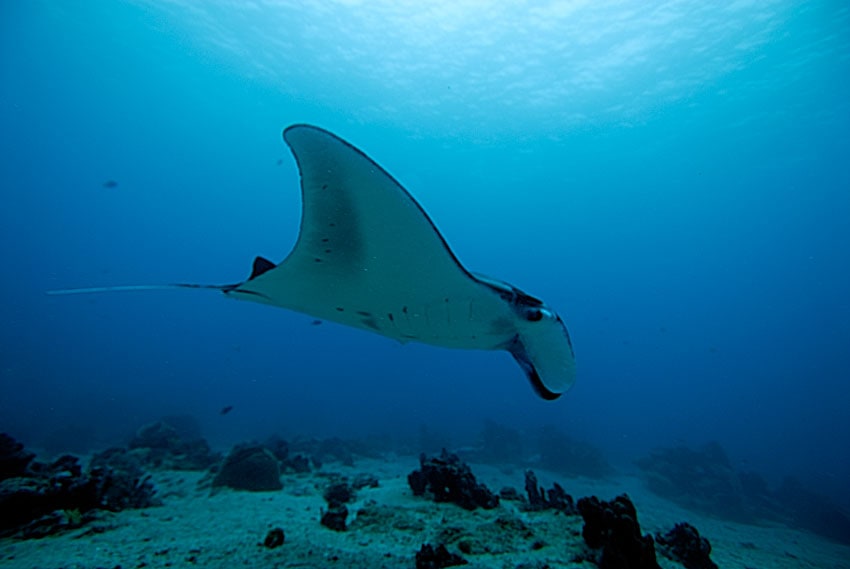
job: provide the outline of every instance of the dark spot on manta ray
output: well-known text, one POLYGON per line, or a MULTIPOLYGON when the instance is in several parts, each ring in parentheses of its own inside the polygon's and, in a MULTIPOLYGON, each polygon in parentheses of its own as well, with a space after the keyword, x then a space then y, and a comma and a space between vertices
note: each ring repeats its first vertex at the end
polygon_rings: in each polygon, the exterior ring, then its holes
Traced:
POLYGON ((361 319, 361 323, 370 328, 375 330, 379 330, 379 327, 377 323, 372 317, 368 318, 361 319))
POLYGON ((336 227, 336 224, 334 223, 329 223, 329 227, 336 227))
POLYGON ((388 317, 391 322, 394 322, 394 317, 392 313, 388 313, 388 317))
POLYGON ((333 251, 330 249, 326 249, 325 248, 324 253, 330 253, 333 251))
POLYGON ((324 322, 321 320, 316 319, 311 322, 311 325, 316 326, 320 325, 324 322))
POLYGON ((408 312, 408 308, 407 306, 403 306, 402 308, 402 312, 405 314, 409 313, 408 312))
POLYGON ((340 312, 343 312, 344 310, 344 308, 342 307, 336 307, 336 310, 340 312))
POLYGON ((118 186, 118 182, 110 179, 103 182, 102 185, 104 188, 108 188, 110 189, 115 188, 118 186))
POLYGON ((220 415, 225 415, 232 411, 233 407, 232 405, 227 405, 220 410, 220 415))
POLYGON ((278 166, 281 166, 283 163, 283 159, 279 159, 276 161, 276 165, 278 166))
POLYGON ((372 315, 370 312, 364 311, 357 311, 357 314, 363 316, 368 317, 372 317, 372 315))
POLYGON ((321 242, 325 243, 329 242, 329 238, 325 238, 321 239, 321 242))
POLYGON ((323 184, 322 187, 323 191, 324 190, 328 188, 328 185, 327 184, 323 184))
POLYGON ((314 258, 314 262, 320 263, 321 261, 322 263, 322 259, 320 258, 314 258))

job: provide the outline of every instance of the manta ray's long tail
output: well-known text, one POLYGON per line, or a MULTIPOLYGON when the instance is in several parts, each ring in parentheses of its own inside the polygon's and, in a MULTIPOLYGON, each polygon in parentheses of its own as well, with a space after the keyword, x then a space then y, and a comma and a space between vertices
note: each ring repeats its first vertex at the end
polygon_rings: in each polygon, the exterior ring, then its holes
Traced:
POLYGON ((186 283, 175 283, 173 284, 151 285, 133 285, 80 288, 49 290, 45 293, 49 295, 63 295, 86 294, 110 292, 123 292, 136 291, 159 290, 192 289, 207 289, 218 290, 224 292, 231 290, 239 285, 213 285, 186 283))

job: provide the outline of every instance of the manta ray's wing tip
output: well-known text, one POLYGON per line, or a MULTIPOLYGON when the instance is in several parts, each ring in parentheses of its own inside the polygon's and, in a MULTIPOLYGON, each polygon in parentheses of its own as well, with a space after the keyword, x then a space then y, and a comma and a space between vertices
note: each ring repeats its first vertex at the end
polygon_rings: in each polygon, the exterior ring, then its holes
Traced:
POLYGON ((325 135, 328 135, 334 138, 338 138, 337 136, 323 128, 311 124, 303 123, 295 123, 284 128, 282 134, 284 139, 288 144, 290 136, 299 132, 306 132, 311 131, 321 133, 325 135))

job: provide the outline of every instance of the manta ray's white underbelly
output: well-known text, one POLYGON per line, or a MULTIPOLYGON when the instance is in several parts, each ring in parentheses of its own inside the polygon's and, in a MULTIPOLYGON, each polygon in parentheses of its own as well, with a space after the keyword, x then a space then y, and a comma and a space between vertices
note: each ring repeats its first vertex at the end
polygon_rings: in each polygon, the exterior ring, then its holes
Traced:
POLYGON ((384 302, 379 306, 364 310, 357 307, 335 306, 333 311, 312 315, 328 320, 380 334, 404 343, 413 341, 450 348, 491 350, 503 348, 515 333, 509 313, 494 315, 492 308, 488 309, 469 299, 440 299, 427 303, 384 302))
POLYGON ((410 306, 402 305, 395 311, 390 311, 382 318, 366 318, 354 323, 349 324, 369 329, 402 342, 415 341, 445 347, 465 349, 500 349, 512 338, 515 333, 508 313, 495 315, 492 310, 478 305, 479 303, 470 299, 441 299, 430 303, 410 306))
POLYGON ((332 294, 318 289, 308 290, 302 288, 299 293, 273 299, 251 294, 235 294, 236 298, 275 305, 307 314, 314 317, 377 333, 404 343, 412 341, 450 348, 492 350, 503 349, 516 335, 515 318, 508 305, 495 295, 484 295, 434 298, 427 301, 422 299, 398 297, 392 294, 366 295, 363 291, 335 289, 332 294))
POLYGON ((449 348, 490 350, 503 349, 515 338, 517 317, 509 304, 495 292, 459 270, 440 273, 427 265, 416 265, 417 272, 410 269, 337 272, 330 267, 317 263, 306 268, 287 261, 275 269, 248 281, 230 294, 237 298, 273 305, 304 313, 319 319, 331 321, 380 334, 401 342, 415 341, 449 348))

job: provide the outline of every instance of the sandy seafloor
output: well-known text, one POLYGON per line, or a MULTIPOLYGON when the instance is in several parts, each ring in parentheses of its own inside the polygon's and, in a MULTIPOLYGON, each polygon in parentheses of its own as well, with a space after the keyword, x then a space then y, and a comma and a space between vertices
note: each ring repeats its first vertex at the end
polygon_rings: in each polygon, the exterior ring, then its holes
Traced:
MULTIPOLYGON (((417 456, 392 456, 384 460, 359 459, 352 468, 331 463, 311 474, 283 475, 283 491, 255 492, 201 488, 202 472, 160 471, 153 475, 163 506, 99 515, 99 519, 77 529, 43 539, 24 540, 0 539, 0 567, 35 569, 231 567, 296 568, 414 568, 415 554, 423 543, 446 543, 450 551, 458 552, 458 542, 465 539, 471 546, 471 554, 463 554, 470 568, 531 569, 595 566, 573 560, 585 549, 581 536, 582 518, 551 512, 521 512, 517 502, 503 500, 497 509, 470 512, 452 504, 438 504, 412 495, 405 476, 419 466, 417 456), (318 523, 325 502, 321 493, 335 473, 352 478, 360 472, 377 476, 380 487, 360 489, 349 507, 349 530, 337 533, 318 523), (285 529, 285 544, 273 550, 260 545, 273 526, 285 529)), ((808 568, 850 568, 850 548, 811 534, 779 525, 746 525, 702 516, 681 508, 644 490, 640 480, 627 475, 604 480, 569 479, 536 469, 540 484, 547 488, 557 481, 575 498, 594 494, 607 501, 626 491, 634 501, 643 533, 666 531, 677 522, 688 521, 712 542, 712 558, 721 569, 808 568)), ((471 463, 473 473, 494 492, 508 485, 523 493, 523 470, 514 466, 502 468, 471 463)), ((681 567, 659 555, 659 563, 664 569, 681 567)))

